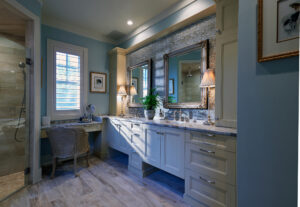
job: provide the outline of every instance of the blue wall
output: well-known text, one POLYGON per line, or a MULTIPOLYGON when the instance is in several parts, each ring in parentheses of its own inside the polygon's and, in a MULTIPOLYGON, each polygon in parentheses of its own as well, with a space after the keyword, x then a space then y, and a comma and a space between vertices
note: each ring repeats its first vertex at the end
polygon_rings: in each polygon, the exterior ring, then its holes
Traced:
MULTIPOLYGON (((108 53, 114 46, 113 44, 107 43, 102 42, 65 31, 45 25, 42 25, 41 41, 43 64, 43 72, 42 81, 43 83, 41 91, 41 116, 46 116, 47 107, 46 102, 47 104, 47 39, 55 40, 88 48, 88 72, 103 72, 107 73, 107 81, 108 81, 109 70, 108 61, 108 53)), ((108 89, 106 94, 92 93, 88 93, 88 103, 91 103, 95 105, 98 113, 104 114, 108 114, 109 110, 109 84, 107 83, 107 87, 108 89)))
POLYGON ((298 117, 298 100, 299 66, 298 57, 289 58, 273 61, 261 63, 257 63, 257 17, 257 1, 239 0, 239 52, 238 75, 238 120, 237 155, 238 206, 243 207, 292 207, 297 206, 297 163, 298 117))
POLYGON ((17 2, 21 4, 26 8, 38 16, 41 16, 41 4, 36 0, 17 0, 17 2))

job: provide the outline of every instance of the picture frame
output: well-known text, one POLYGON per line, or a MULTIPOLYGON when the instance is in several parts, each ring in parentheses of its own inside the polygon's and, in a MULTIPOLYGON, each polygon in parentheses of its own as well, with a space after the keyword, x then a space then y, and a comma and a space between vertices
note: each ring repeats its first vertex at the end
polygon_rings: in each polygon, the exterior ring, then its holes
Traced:
POLYGON ((138 94, 138 78, 132 78, 132 84, 131 82, 132 86, 134 86, 138 94))
POLYGON ((90 92, 93 93, 106 93, 107 91, 107 75, 106 73, 96 72, 90 72, 90 92))
POLYGON ((169 79, 169 95, 174 95, 175 91, 174 88, 174 79, 169 79))
MULTIPOLYGON (((282 27, 290 17, 291 20, 293 13, 293 8, 292 4, 298 4, 296 0, 278 0, 274 1, 258 0, 258 58, 257 56, 258 62, 270 61, 299 55, 298 38, 294 38, 294 35, 288 33, 288 29, 282 27)), ((299 30, 299 16, 297 20, 298 24, 295 29, 299 30)), ((292 34, 296 33, 294 30, 292 34)), ((289 26, 290 28, 293 26, 289 26)))

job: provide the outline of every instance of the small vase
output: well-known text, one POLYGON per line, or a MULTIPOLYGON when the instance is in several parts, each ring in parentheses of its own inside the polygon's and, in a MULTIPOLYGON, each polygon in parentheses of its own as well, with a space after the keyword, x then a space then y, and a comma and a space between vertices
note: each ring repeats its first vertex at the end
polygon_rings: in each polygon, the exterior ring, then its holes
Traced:
POLYGON ((147 120, 153 120, 153 119, 155 115, 155 110, 144 110, 144 113, 147 120))

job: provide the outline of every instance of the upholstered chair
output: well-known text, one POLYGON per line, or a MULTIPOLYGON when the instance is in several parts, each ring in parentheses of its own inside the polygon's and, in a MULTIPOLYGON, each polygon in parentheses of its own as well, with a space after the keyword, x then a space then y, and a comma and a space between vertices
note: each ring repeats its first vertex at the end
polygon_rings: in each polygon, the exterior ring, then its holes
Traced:
POLYGON ((48 128, 47 132, 50 142, 52 150, 53 157, 53 161, 51 177, 52 179, 54 176, 56 167, 57 159, 63 159, 74 158, 74 175, 77 176, 77 158, 82 155, 85 155, 86 157, 87 166, 89 166, 89 160, 88 162, 89 154, 89 150, 88 133, 86 133, 84 129, 72 127, 53 127, 49 129, 48 128))

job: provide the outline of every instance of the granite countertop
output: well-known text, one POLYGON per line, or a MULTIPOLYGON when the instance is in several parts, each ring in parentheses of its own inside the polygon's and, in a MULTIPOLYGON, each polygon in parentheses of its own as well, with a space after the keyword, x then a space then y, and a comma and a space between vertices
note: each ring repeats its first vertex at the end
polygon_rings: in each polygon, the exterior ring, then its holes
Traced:
POLYGON ((197 121, 196 123, 192 122, 182 122, 170 120, 161 120, 157 119, 151 120, 147 120, 144 118, 125 117, 113 116, 104 116, 101 118, 111 118, 116 119, 129 121, 133 122, 137 122, 145 124, 161 126, 168 127, 177 128, 181 129, 197 131, 207 133, 212 133, 221 135, 232 136, 237 136, 237 130, 232 128, 219 127, 213 126, 204 125, 202 121, 197 121))

